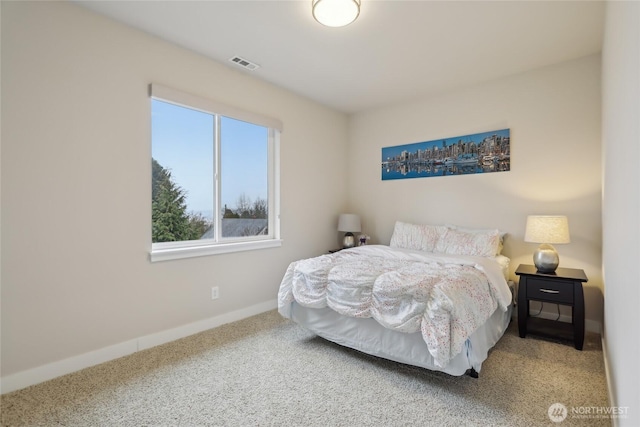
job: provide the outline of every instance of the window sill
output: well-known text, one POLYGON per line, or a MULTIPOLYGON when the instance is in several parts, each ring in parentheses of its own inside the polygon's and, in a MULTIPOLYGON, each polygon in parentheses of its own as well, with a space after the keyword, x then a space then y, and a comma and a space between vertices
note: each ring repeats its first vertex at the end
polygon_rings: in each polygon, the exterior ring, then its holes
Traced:
POLYGON ((196 246, 180 248, 160 249, 150 251, 150 261, 153 262, 167 261, 171 260, 229 253, 279 247, 283 244, 281 239, 271 239, 267 240, 246 242, 239 242, 202 246, 196 246))

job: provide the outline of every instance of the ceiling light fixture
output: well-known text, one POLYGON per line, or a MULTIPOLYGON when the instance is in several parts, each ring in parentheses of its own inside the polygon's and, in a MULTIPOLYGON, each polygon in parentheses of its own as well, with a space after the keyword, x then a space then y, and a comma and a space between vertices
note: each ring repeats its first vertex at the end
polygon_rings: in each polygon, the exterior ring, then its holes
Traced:
POLYGON ((312 0, 312 12, 314 19, 325 26, 334 27, 340 27, 345 26, 353 22, 359 16, 361 0, 312 0))

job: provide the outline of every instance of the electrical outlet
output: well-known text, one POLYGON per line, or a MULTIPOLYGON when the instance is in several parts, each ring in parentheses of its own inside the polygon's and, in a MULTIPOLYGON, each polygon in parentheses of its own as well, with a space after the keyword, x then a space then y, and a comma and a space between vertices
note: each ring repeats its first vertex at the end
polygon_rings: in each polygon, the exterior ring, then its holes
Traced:
POLYGON ((219 298, 219 287, 212 287, 211 290, 211 299, 214 300, 219 298))

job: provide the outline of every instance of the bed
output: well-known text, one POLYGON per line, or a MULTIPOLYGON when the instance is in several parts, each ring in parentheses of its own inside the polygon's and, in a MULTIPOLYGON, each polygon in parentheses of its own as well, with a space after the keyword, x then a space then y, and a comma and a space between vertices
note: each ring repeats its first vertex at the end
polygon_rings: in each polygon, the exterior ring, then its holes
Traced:
POLYGON ((507 281, 509 259, 501 254, 504 233, 498 230, 483 230, 463 229, 451 225, 441 226, 421 225, 396 222, 390 245, 366 245, 316 257, 292 262, 285 273, 278 294, 278 313, 327 340, 376 356, 453 375, 468 374, 476 378, 491 349, 503 335, 511 319, 513 295, 507 281))

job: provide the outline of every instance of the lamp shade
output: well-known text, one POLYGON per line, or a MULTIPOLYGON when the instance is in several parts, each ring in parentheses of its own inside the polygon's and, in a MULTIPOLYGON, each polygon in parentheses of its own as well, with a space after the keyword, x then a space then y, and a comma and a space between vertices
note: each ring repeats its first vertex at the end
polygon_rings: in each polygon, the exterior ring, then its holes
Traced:
POLYGON ((545 215, 539 216, 530 214, 527 218, 524 242, 556 244, 565 244, 570 243, 570 237, 568 224, 568 220, 566 216, 559 216, 545 215))
POLYGON ((360 10, 360 0, 312 0, 312 15, 318 22, 326 26, 333 27, 340 27, 345 26, 353 22, 358 17, 360 10))
POLYGON ((360 217, 355 214, 342 214, 339 216, 338 227, 338 231, 347 232, 361 232, 361 226, 360 217))

